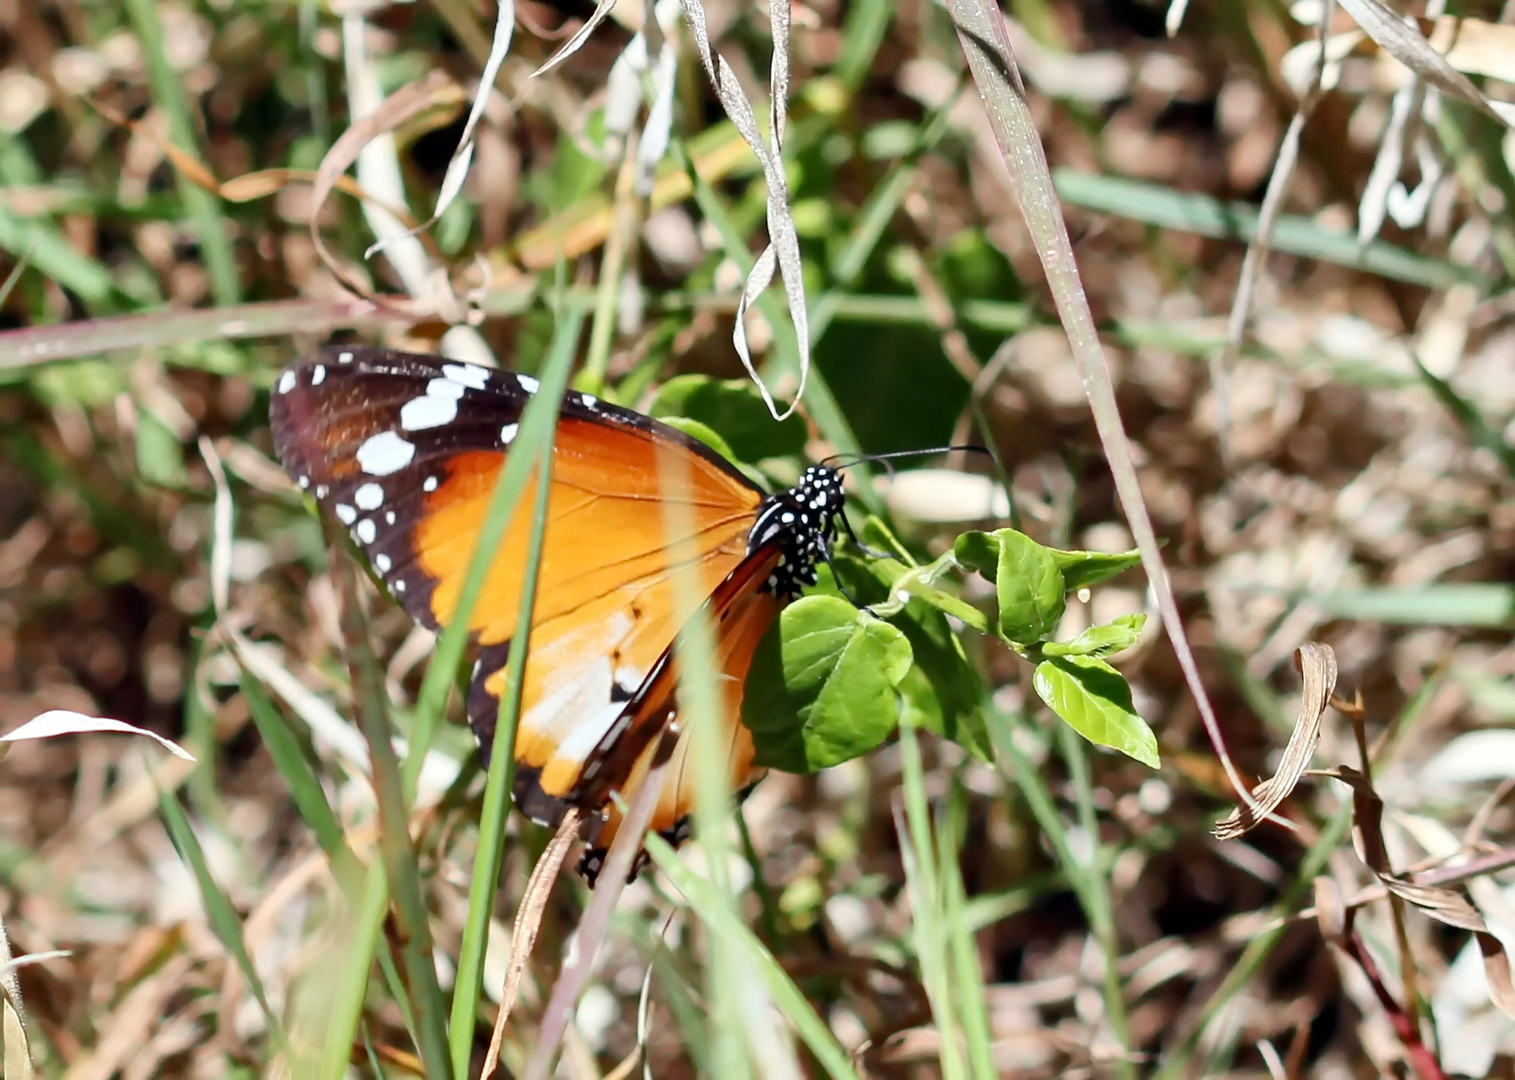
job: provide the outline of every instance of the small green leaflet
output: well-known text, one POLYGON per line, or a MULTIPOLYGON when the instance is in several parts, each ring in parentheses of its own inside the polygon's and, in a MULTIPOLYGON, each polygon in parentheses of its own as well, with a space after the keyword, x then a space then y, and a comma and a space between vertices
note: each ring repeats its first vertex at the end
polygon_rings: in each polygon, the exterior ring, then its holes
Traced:
POLYGON ((741 461, 734 453, 731 447, 719 433, 703 422, 688 417, 671 415, 660 418, 663 423, 710 446, 734 464, 740 465, 741 461))
POLYGON ((1025 644, 1041 641, 1056 629, 1065 608, 1067 588, 1052 551, 1011 528, 990 533, 971 532, 958 536, 953 553, 962 564, 996 583, 1000 632, 1008 641, 1025 644))
POLYGON ((1115 749, 1154 769, 1159 766, 1158 748, 1155 735, 1135 710, 1128 685, 1119 672, 1104 661, 1091 656, 1072 655, 1045 659, 1036 666, 1033 683, 1038 696, 1061 718, 1090 742, 1115 749))
POLYGON ((1086 551, 1063 551, 1055 549, 1047 549, 1063 574, 1066 589, 1069 593, 1097 584, 1115 576, 1140 563, 1140 552, 1135 550, 1122 553, 1109 553, 1086 551))
POLYGON ((1121 652, 1135 644, 1146 621, 1146 614, 1136 613, 1117 617, 1111 624, 1090 627, 1072 642, 1045 642, 1040 645, 1040 653, 1045 657, 1068 656, 1087 656, 1102 657, 1121 652))

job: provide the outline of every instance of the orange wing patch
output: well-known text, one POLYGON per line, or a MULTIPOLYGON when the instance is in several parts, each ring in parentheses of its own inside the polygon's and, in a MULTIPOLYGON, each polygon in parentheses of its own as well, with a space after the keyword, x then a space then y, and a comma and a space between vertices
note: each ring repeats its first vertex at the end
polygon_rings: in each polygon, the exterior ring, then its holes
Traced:
MULTIPOLYGON (((702 585, 712 589, 742 557, 761 493, 711 464, 677 447, 660 447, 649 434, 634 429, 591 424, 565 417, 559 426, 535 616, 538 625, 575 610, 623 585, 666 573, 678 558, 702 562, 714 558, 723 565, 702 572, 702 585), (668 505, 676 503, 689 515, 691 549, 680 553, 668 531, 668 505), (659 479, 681 472, 688 482, 669 481, 666 491, 659 479)), ((438 625, 450 623, 505 454, 472 452, 453 456, 435 491, 428 495, 413 545, 421 570, 436 583, 431 599, 432 615, 438 625)), ((520 603, 522 574, 531 528, 531 514, 517 511, 504 537, 468 624, 482 645, 504 642, 514 631, 520 603)), ((518 506, 532 506, 536 481, 532 481, 518 506)))
MULTIPOLYGON (((759 499, 756 489, 681 448, 658 444, 648 432, 566 418, 559 425, 536 606, 514 753, 518 762, 517 801, 529 816, 550 824, 559 820, 579 782, 584 764, 687 620, 741 560, 759 499), (683 544, 669 545, 669 527, 678 517, 683 544)), ((414 543, 418 568, 435 583, 430 599, 431 615, 439 626, 450 622, 504 455, 476 452, 456 455, 427 501, 414 543)), ((517 624, 531 516, 518 511, 507 529, 470 619, 470 629, 485 649, 467 710, 475 730, 486 743, 491 738, 505 684, 505 645, 517 624)), ((517 506, 532 506, 534 480, 517 506)))

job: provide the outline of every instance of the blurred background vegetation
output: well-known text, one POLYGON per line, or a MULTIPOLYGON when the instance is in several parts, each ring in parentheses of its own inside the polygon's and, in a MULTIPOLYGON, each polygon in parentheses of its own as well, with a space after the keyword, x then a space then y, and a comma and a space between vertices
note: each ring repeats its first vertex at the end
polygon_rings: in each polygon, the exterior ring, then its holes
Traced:
MULTIPOLYGON (((1314 763, 1368 772, 1373 820, 1336 779, 1306 778, 1272 824, 1225 842, 1209 830, 1235 803, 1157 620, 1119 664, 1162 748, 1159 771, 1083 745, 1049 717, 1014 657, 970 640, 997 740, 993 763, 921 734, 815 777, 770 776, 745 804, 726 905, 702 905, 660 870, 628 887, 557 1067, 570 1077, 791 1076, 1510 1076, 1515 1025, 1496 1005, 1468 924, 1424 915, 1437 897, 1387 900, 1382 877, 1453 889, 1499 933, 1514 925, 1508 795, 1515 782, 1515 359, 1512 141, 1496 113, 1471 106, 1441 74, 1422 82, 1354 26, 1373 3, 1328 10, 1332 65, 1313 91, 1319 5, 1196 4, 1170 37, 1161 4, 1011 1, 1005 12, 1174 588, 1230 750, 1249 779, 1274 770, 1298 709, 1296 647, 1329 644, 1361 728, 1329 712, 1314 763), (896 816, 907 787, 935 811, 914 834, 896 816), (722 910, 754 934, 751 951, 717 946, 722 910), (724 993, 756 1004, 745 1029, 722 1024, 724 993), (1272 179, 1278 216, 1257 224, 1272 179)), ((343 719, 352 700, 321 529, 270 456, 266 394, 280 367, 335 334, 419 349, 479 349, 527 372, 543 364, 563 313, 612 300, 589 375, 635 406, 677 374, 743 376, 730 340, 738 291, 765 234, 762 171, 722 111, 679 22, 671 147, 645 200, 623 158, 647 136, 607 123, 607 79, 641 21, 629 3, 550 74, 529 77, 591 14, 583 3, 524 0, 462 195, 421 239, 365 261, 379 224, 349 192, 318 201, 310 180, 338 139, 384 95, 442 72, 426 102, 357 172, 366 194, 421 221, 430 213, 491 47, 494 7, 457 0, 364 4, 0 1, 0 731, 53 708, 118 718, 182 742, 197 764, 98 734, 17 745, 0 763, 0 914, 14 954, 68 953, 15 969, 38 1075, 81 1079, 281 1075, 284 1039, 320 1042, 343 952, 340 837, 364 863, 375 855, 372 798, 343 719), (218 547, 209 446, 229 474, 236 533, 218 547), (311 240, 311 216, 344 275, 407 309, 354 301, 311 240)), ((1046 544, 1117 552, 1132 547, 1081 382, 947 11, 927 0, 795 2, 787 166, 815 343, 808 451, 897 451, 979 439, 996 450, 1018 526, 1046 544)), ((451 985, 475 851, 480 779, 466 732, 446 729, 411 822, 440 978, 451 985)), ((415 1076, 416 1008, 384 947, 352 1009, 356 1033, 310 1075, 415 1076)), ((1398 8, 1496 103, 1515 79, 1515 31, 1498 3, 1398 8)), ((971 480, 963 502, 940 473, 879 485, 895 529, 925 558, 963 527, 999 520, 988 468, 952 461, 971 480)), ((545 1002, 589 893, 565 879, 552 895, 504 1042, 505 1069, 517 1075, 539 1040, 545 1002)), ((477 1075, 502 984, 512 918, 545 835, 513 821, 471 1058, 477 1075)), ((710 37, 763 115, 772 38, 767 7, 708 0, 710 37)), ((371 624, 398 722, 405 724, 430 644, 394 606, 374 601, 371 624)), ((777 390, 794 393, 793 336, 777 289, 751 320, 755 353, 777 390)), ((1135 571, 1071 603, 1059 637, 1150 604, 1135 571)))

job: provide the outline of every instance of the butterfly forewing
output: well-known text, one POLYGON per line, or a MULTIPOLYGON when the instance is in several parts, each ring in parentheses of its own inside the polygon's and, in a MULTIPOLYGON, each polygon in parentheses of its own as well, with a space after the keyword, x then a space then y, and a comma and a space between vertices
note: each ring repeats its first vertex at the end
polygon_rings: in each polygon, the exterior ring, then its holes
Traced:
MULTIPOLYGON (((523 808, 540 820, 556 821, 579 783, 581 771, 694 609, 740 562, 763 493, 710 448, 639 414, 572 392, 563 401, 555 441, 547 523, 516 749, 522 767, 517 792, 523 808), (673 581, 680 566, 693 567, 696 588, 673 581), (683 535, 670 535, 669 522, 683 522, 683 535)), ((536 383, 530 376, 386 350, 332 348, 282 373, 273 389, 271 415, 276 452, 297 484, 344 524, 390 590, 412 616, 433 630, 451 623, 494 488, 536 383)), ((504 535, 469 620, 470 637, 483 648, 467 711, 486 748, 493 731, 509 638, 516 626, 531 514, 517 512, 504 535)), ((533 505, 529 489, 518 506, 533 505)))

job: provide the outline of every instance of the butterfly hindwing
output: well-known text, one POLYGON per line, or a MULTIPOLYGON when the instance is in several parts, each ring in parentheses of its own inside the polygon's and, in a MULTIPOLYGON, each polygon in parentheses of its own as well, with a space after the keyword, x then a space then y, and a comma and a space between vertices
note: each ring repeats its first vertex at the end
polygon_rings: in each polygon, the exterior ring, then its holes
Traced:
MULTIPOLYGON (((686 836, 697 796, 699 753, 687 714, 678 704, 679 670, 675 648, 670 645, 651 675, 586 762, 576 796, 587 817, 602 811, 604 819, 580 868, 592 878, 620 825, 620 814, 611 796, 618 795, 629 805, 635 798, 658 753, 662 735, 672 724, 682 727, 649 827, 676 844, 686 836)), ((725 760, 727 791, 743 793, 764 774, 755 765, 751 733, 740 721, 744 687, 756 646, 780 612, 784 601, 764 585, 783 556, 776 546, 752 552, 713 592, 703 611, 713 638, 718 711, 711 719, 721 724, 717 740, 725 760)))

